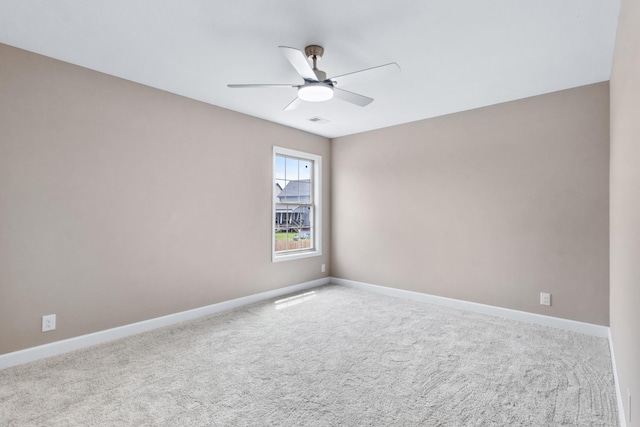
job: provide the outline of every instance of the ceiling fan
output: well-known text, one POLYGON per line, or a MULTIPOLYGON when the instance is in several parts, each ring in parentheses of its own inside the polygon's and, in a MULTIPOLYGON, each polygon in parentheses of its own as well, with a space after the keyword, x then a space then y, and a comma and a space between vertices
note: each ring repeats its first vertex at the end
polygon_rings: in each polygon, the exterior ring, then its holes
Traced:
POLYGON ((317 60, 323 56, 324 47, 316 45, 311 45, 306 47, 304 52, 291 47, 279 46, 280 51, 291 64, 304 81, 304 84, 229 84, 228 88, 265 88, 272 87, 297 88, 297 97, 284 108, 285 112, 299 107, 301 101, 320 102, 335 98, 363 107, 371 103, 373 99, 338 87, 366 79, 383 77, 400 72, 400 67, 394 62, 329 78, 325 78, 327 73, 317 68, 317 60), (312 67, 306 58, 311 58, 313 63, 312 67))

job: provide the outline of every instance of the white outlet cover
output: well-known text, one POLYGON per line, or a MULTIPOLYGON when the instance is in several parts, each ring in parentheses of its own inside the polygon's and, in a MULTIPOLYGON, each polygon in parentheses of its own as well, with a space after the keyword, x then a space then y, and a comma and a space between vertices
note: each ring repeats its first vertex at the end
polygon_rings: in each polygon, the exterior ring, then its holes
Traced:
POLYGON ((42 332, 51 331, 56 329, 56 316, 57 315, 54 314, 50 315, 42 316, 42 332))
POLYGON ((540 295, 540 304, 543 305, 550 306, 551 304, 551 294, 549 293, 545 293, 541 292, 540 295))

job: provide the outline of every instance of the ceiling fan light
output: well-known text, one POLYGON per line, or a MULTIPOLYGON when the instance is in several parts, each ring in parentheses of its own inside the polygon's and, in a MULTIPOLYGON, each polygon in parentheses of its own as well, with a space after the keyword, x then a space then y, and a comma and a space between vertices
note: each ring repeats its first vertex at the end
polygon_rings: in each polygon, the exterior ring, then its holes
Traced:
POLYGON ((330 85, 323 83, 319 83, 317 84, 308 84, 303 86, 298 89, 298 97, 304 101, 315 102, 319 102, 328 100, 333 97, 333 89, 330 85))

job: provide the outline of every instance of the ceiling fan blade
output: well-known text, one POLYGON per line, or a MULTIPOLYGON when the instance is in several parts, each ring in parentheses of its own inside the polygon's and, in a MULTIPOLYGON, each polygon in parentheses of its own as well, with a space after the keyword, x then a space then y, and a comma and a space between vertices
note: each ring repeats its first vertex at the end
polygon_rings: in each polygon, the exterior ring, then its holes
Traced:
POLYGON ((302 51, 294 48, 283 46, 279 46, 283 54, 303 79, 309 81, 318 81, 318 79, 307 59, 302 51))
POLYGON ((297 97, 287 105, 283 110, 284 111, 290 111, 295 109, 301 104, 302 100, 299 100, 301 99, 297 97))
POLYGON ((343 86, 355 83, 358 83, 371 80, 391 77, 397 75, 400 71, 400 66, 395 62, 353 72, 338 76, 332 77, 328 80, 334 81, 336 85, 343 86))
POLYGON ((370 104, 374 99, 358 94, 334 87, 334 97, 342 100, 359 106, 364 107, 370 104))
POLYGON ((297 87, 300 85, 286 84, 228 84, 227 86, 230 88, 260 88, 279 87, 283 87, 288 88, 297 87))

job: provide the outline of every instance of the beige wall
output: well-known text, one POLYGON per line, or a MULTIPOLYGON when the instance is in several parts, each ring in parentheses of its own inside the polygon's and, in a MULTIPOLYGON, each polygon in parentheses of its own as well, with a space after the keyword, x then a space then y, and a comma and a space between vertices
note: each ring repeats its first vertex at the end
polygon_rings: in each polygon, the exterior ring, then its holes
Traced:
POLYGON ((600 324, 608 325, 608 85, 604 83, 342 138, 328 140, 2 45, 0 45, 0 326, 0 354, 322 277, 319 265, 330 262, 333 276, 600 324), (324 155, 324 256, 274 264, 270 258, 271 146, 278 145, 324 155), (58 330, 44 334, 39 331, 41 315, 57 313, 58 330), (537 305, 540 290, 553 293, 552 308, 537 305), (340 183, 331 190, 330 181, 340 183))
POLYGON ((0 44, 0 354, 239 297, 320 278, 320 264, 329 262, 330 140, 294 130, 9 47, 0 44), (324 256, 288 262, 271 263, 272 145, 279 145, 324 156, 324 256), (40 333, 41 315, 53 313, 58 315, 57 331, 40 333))
POLYGON ((611 202, 610 221, 611 271, 610 283, 611 289, 611 331, 622 397, 627 418, 629 414, 628 391, 632 397, 632 418, 628 426, 640 426, 640 213, 640 5, 638 1, 622 0, 611 81, 611 202))
POLYGON ((609 321, 608 220, 608 184, 609 92, 607 82, 384 129, 335 139, 332 144, 332 276, 336 277, 604 325, 609 321), (552 293, 552 307, 539 306, 540 291, 552 293))

